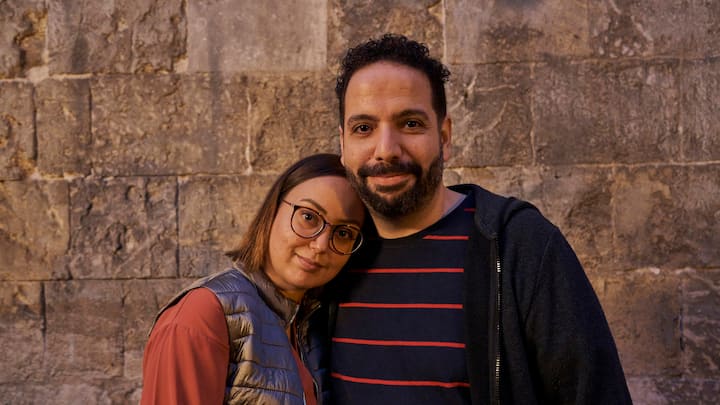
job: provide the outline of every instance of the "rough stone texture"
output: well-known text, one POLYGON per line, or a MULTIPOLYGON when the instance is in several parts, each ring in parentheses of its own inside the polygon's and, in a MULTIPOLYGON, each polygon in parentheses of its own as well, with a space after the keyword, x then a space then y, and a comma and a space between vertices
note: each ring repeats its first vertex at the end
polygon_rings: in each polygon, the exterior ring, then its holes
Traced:
POLYGON ((38 103, 36 120, 38 144, 38 150, 37 165, 42 172, 58 175, 69 174, 88 174, 91 166, 87 155, 91 145, 90 118, 90 98, 89 83, 85 80, 46 80, 37 86, 36 92, 38 103))
POLYGON ((66 273, 66 260, 64 256, 68 249, 69 240, 68 187, 66 183, 57 181, 33 181, 29 182, 0 182, 0 280, 41 280, 51 278, 64 277, 66 273))
POLYGON ((720 384, 715 380, 692 379, 684 378, 679 379, 659 378, 629 378, 628 383, 633 401, 635 405, 661 405, 682 404, 715 405, 720 397, 720 384))
POLYGON ((219 71, 230 72, 256 70, 275 71, 315 70, 324 68, 326 59, 327 17, 326 0, 306 0, 296 1, 290 4, 282 0, 268 0, 261 2, 249 0, 189 0, 187 5, 188 23, 188 70, 192 72, 214 72, 219 71), (230 37, 235 39, 231 41, 226 41, 230 37))
POLYGON ((531 74, 529 65, 506 64, 508 65, 473 65, 452 67, 451 85, 447 88, 448 113, 452 120, 453 136, 452 159, 448 166, 486 166, 532 164, 532 147, 531 140, 532 118, 530 92, 531 84, 530 80, 531 74))
POLYGON ((614 211, 616 239, 616 256, 620 268, 652 266, 664 268, 681 268, 687 266, 696 266, 703 268, 720 266, 718 251, 720 244, 720 168, 716 165, 678 167, 674 166, 658 167, 644 167, 632 169, 618 169, 613 185, 614 211))
POLYGON ((127 281, 123 286, 123 305, 124 367, 123 376, 128 380, 139 382, 142 378, 142 360, 145 345, 155 317, 159 309, 173 296, 193 280, 169 279, 161 280, 135 280, 127 281))
POLYGON ((717 55, 720 50, 720 44, 717 40, 720 29, 720 3, 714 1, 698 0, 603 0, 589 3, 590 41, 593 52, 597 56, 610 58, 667 55, 684 55, 690 57, 699 57, 717 55))
POLYGON ((680 319, 682 311, 680 279, 675 275, 667 275, 649 270, 641 270, 622 277, 609 278, 599 287, 595 284, 596 290, 603 306, 619 351, 625 373, 631 376, 678 376, 682 373, 681 352, 681 331, 680 319))
POLYGON ((248 167, 245 156, 248 134, 248 90, 246 77, 223 79, 220 75, 166 76, 141 75, 133 78, 118 76, 94 81, 92 86, 93 100, 92 119, 93 149, 96 171, 106 175, 159 175, 193 173, 215 173, 242 172, 248 167))
POLYGON ((548 63, 538 67, 535 76, 535 88, 533 94, 534 128, 538 161, 547 164, 599 163, 636 163, 674 160, 680 151, 680 138, 678 134, 679 98, 676 76, 678 67, 675 62, 648 63, 630 61, 622 63, 548 63))
POLYGON ((225 269, 230 265, 229 259, 224 256, 225 252, 237 247, 275 178, 274 176, 265 176, 261 177, 237 177, 205 178, 199 177, 180 183, 179 200, 180 275, 187 277, 199 277, 225 269))
POLYGON ((70 193, 72 210, 70 219, 72 239, 70 268, 73 278, 111 278, 115 279, 157 277, 171 277, 177 274, 176 252, 177 246, 177 218, 175 207, 177 188, 175 178, 126 178, 78 181, 73 183, 70 193))
POLYGON ((720 374, 720 271, 693 271, 688 274, 684 286, 683 336, 685 368, 692 377, 701 378, 713 378, 717 379, 720 374))
POLYGON ((48 50, 50 57, 49 70, 54 73, 117 72, 121 73, 138 72, 171 71, 178 60, 185 55, 185 19, 182 0, 121 0, 110 2, 102 2, 67 0, 48 0, 50 15, 48 23, 48 50))
POLYGON ((581 56, 590 54, 588 39, 588 2, 555 0, 545 1, 531 0, 527 1, 511 0, 448 0, 446 10, 446 34, 448 43, 446 57, 452 63, 477 63, 503 61, 523 61, 542 59, 545 54, 556 55, 581 56))
POLYGON ((272 76, 251 78, 248 99, 249 106, 246 133, 250 135, 249 158, 252 171, 262 173, 269 172, 280 172, 300 158, 316 152, 339 152, 339 136, 336 104, 333 100, 333 81, 326 73, 312 75, 288 75, 284 77, 272 76))
POLYGON ((33 170, 35 156, 35 146, 33 122, 33 87, 25 83, 13 82, 0 82, 0 180, 20 179, 26 173, 33 170))
POLYGON ((121 375, 123 371, 123 357, 122 284, 109 280, 85 280, 81 281, 65 281, 49 282, 45 284, 46 316, 46 364, 48 376, 52 378, 70 377, 83 378, 107 378, 121 375))
POLYGON ((690 63, 684 68, 682 83, 683 90, 681 123, 684 132, 683 136, 684 144, 683 156, 689 161, 699 161, 706 160, 719 161, 720 159, 720 58, 712 58, 706 60, 690 63))
POLYGON ((0 370, 0 385, 30 380, 37 381, 42 381, 45 372, 40 366, 43 362, 44 305, 42 299, 42 285, 38 282, 0 282, 0 339, 3 343, 0 347, 0 356, 3 360, 3 366, 0 370))
POLYGON ((443 58, 443 29, 444 7, 443 2, 435 0, 378 0, 370 2, 362 0, 329 0, 328 4, 329 24, 331 33, 328 38, 329 63, 334 73, 339 66, 339 60, 345 54, 346 49, 366 40, 379 37, 384 33, 396 33, 406 35, 420 42, 427 44, 433 57, 443 58))
POLYGON ((43 53, 46 36, 47 18, 47 10, 42 0, 15 0, 0 2, 0 79, 24 76, 27 70, 43 64, 43 53))

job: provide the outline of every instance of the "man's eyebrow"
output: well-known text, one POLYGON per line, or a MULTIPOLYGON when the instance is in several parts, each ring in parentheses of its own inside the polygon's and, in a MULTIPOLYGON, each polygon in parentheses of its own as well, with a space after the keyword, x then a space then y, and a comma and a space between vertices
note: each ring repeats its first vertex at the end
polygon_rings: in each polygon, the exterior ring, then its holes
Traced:
POLYGON ((348 124, 359 121, 375 121, 379 120, 375 117, 371 115, 367 114, 358 114, 352 116, 348 118, 347 122, 348 124))
POLYGON ((394 114, 393 118, 396 119, 400 119, 409 117, 414 116, 419 116, 426 120, 429 119, 429 115, 423 110, 419 109, 407 109, 395 114, 394 114))

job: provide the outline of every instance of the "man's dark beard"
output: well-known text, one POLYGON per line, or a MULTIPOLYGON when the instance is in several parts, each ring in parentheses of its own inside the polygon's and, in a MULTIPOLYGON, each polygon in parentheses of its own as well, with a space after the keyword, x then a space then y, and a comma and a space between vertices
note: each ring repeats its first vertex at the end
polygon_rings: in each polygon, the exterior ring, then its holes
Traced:
MULTIPOLYGON (((362 201, 372 210, 387 218, 397 218, 414 212, 431 199, 438 186, 442 183, 443 163, 442 151, 431 164, 427 172, 423 173, 422 167, 414 162, 403 163, 377 164, 373 166, 365 165, 359 168, 357 176, 350 169, 346 170, 347 176, 350 182, 359 195, 362 201), (411 174, 416 177, 416 182, 410 189, 395 197, 388 199, 372 191, 367 184, 367 177, 372 175, 395 174, 406 174, 411 174)), ((398 190, 405 185, 401 184, 400 186, 376 186, 377 190, 383 192, 390 192, 398 190)))

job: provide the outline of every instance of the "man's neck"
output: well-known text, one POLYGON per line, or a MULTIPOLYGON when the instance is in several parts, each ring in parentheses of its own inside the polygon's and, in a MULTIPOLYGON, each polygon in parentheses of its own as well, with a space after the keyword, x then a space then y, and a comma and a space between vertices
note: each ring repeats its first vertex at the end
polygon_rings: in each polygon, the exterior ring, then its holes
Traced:
POLYGON ((372 210, 370 212, 379 235, 383 238, 388 239, 394 239, 404 237, 418 232, 428 227, 438 221, 462 199, 463 195, 445 187, 441 186, 433 198, 423 207, 410 214, 401 217, 393 218, 387 218, 372 210))

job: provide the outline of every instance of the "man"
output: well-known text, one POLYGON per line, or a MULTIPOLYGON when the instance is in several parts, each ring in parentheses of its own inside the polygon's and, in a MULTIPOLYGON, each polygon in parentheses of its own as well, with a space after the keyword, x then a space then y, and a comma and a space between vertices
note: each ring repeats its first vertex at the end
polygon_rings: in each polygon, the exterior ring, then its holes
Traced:
POLYGON ((452 127, 447 115, 444 83, 450 74, 440 62, 429 57, 427 47, 401 36, 387 35, 350 49, 344 57, 336 88, 340 109, 340 138, 343 164, 352 183, 369 209, 376 231, 334 286, 336 305, 331 308, 332 346, 331 373, 336 402, 340 404, 486 404, 583 403, 614 404, 631 403, 621 364, 605 316, 577 258, 560 231, 528 203, 498 196, 472 184, 445 188, 442 183, 443 164, 450 154, 452 127))

